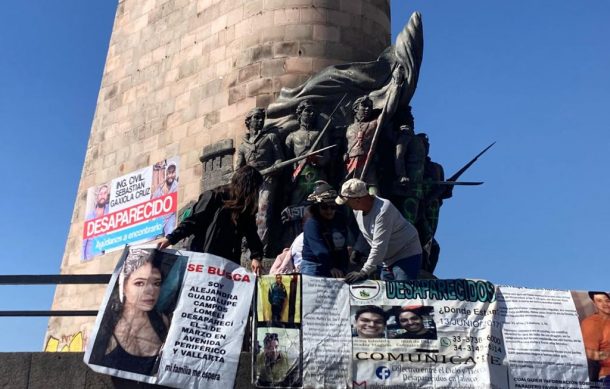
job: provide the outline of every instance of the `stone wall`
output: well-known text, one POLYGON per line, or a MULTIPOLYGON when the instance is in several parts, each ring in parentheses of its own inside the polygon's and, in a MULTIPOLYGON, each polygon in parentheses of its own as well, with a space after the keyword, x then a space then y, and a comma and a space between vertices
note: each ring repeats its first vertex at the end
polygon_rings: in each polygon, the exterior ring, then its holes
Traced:
MULTIPOLYGON (((121 389, 136 388, 140 389, 147 388, 162 388, 162 386, 152 385, 128 380, 97 373, 92 370, 83 362, 84 353, 50 353, 0 353, 0 388, 23 389, 48 388, 93 389, 103 389, 114 388, 121 389)), ((256 387, 251 382, 251 353, 241 353, 234 387, 239 389, 256 387)))
MULTIPOLYGON (((237 146, 245 129, 244 114, 255 106, 266 106, 274 100, 282 87, 296 87, 314 73, 329 65, 346 62, 374 60, 390 43, 390 12, 388 0, 120 0, 118 6, 82 173, 61 266, 61 273, 111 273, 120 253, 109 253, 81 263, 81 248, 87 189, 169 157, 179 156, 179 208, 197 198, 202 186, 203 165, 200 159, 205 146, 229 139, 237 146)), ((52 309, 97 309, 103 296, 104 286, 58 286, 52 309)), ((47 337, 65 338, 82 331, 86 335, 92 323, 92 318, 51 318, 47 337)))

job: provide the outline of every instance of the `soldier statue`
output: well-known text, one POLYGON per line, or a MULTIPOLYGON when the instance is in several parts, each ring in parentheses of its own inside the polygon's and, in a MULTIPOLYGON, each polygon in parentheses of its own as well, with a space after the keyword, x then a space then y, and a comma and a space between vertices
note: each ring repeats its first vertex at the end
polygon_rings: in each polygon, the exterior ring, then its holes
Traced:
POLYGON ((424 146, 426 156, 425 158, 424 173, 423 198, 420 204, 420 215, 416 224, 423 250, 422 269, 431 274, 434 272, 440 253, 440 247, 435 238, 435 233, 438 225, 439 213, 443 200, 452 197, 452 192, 453 186, 436 185, 429 182, 434 181, 445 181, 443 166, 433 161, 429 156, 429 141, 428 137, 425 133, 421 133, 416 136, 420 138, 424 146))
MULTIPOLYGON (((266 112, 264 108, 254 108, 246 116, 245 123, 248 130, 237 151, 237 169, 247 164, 261 171, 285 160, 280 138, 272 131, 263 129, 266 112)), ((258 212, 256 217, 259 237, 263 243, 265 257, 273 257, 270 235, 272 225, 274 207, 277 203, 276 196, 278 189, 278 171, 273 174, 269 174, 264 177, 264 181, 259 191, 258 212)))
POLYGON ((405 74, 403 66, 396 66, 392 74, 392 80, 390 81, 386 99, 379 117, 375 118, 373 114, 373 102, 369 96, 363 96, 355 100, 352 106, 355 121, 346 129, 347 150, 344 156, 347 174, 346 178, 360 178, 375 189, 378 185, 378 175, 377 156, 375 140, 382 133, 396 111, 400 98, 401 87, 403 83, 405 74), (366 173, 364 170, 366 165, 366 173))
MULTIPOLYGON (((371 99, 367 96, 362 96, 354 101, 352 108, 355 116, 355 120, 353 124, 349 125, 346 131, 347 146, 347 150, 344 156, 344 160, 346 165, 347 178, 360 178, 363 169, 366 161, 367 155, 371 145, 374 134, 377 128, 377 121, 373 116, 373 104, 371 99)), ((366 177, 362 180, 371 185, 376 184, 376 170, 374 166, 371 166, 366 177)))
POLYGON ((403 216, 412 224, 415 225, 418 215, 419 204, 423 196, 422 182, 424 170, 425 154, 425 149, 421 139, 414 134, 414 123, 409 106, 400 114, 404 119, 404 124, 394 128, 386 133, 385 141, 389 144, 394 145, 393 152, 393 174, 388 174, 384 171, 386 181, 384 193, 400 211, 403 216))
MULTIPOLYGON (((287 157, 288 159, 301 156, 313 151, 312 146, 321 135, 322 137, 316 146, 316 150, 328 146, 328 142, 326 136, 322 134, 320 129, 316 128, 317 118, 317 113, 313 104, 310 100, 304 100, 299 103, 296 110, 296 114, 299 124, 299 128, 287 136, 285 142, 287 157)), ((329 160, 329 151, 325 151, 307 158, 306 160, 295 164, 295 170, 293 173, 293 187, 289 196, 289 205, 297 205, 304 201, 309 194, 314 190, 316 181, 326 179, 326 173, 325 169, 329 160)))

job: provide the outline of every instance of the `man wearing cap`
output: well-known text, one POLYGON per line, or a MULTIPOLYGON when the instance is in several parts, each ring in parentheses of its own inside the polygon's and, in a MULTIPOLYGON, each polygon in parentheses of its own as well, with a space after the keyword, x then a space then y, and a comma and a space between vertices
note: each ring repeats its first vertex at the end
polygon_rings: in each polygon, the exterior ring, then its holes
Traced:
POLYGON ((421 266, 421 257, 422 251, 417 231, 387 199, 370 195, 365 182, 358 179, 350 179, 343 184, 340 195, 335 200, 338 205, 347 204, 353 211, 361 234, 353 250, 359 250, 364 244, 362 238, 370 245, 370 252, 361 270, 349 273, 345 278, 346 283, 351 283, 366 279, 378 266, 382 266, 381 279, 385 281, 416 279, 421 266))
MULTIPOLYGON (((176 163, 172 161, 168 161, 165 170, 165 181, 159 185, 153 194, 151 198, 158 198, 167 195, 167 194, 177 192, 178 188, 178 184, 176 180, 176 163)), ((176 215, 174 212, 164 216, 163 235, 166 236, 173 231, 176 225, 176 215)))

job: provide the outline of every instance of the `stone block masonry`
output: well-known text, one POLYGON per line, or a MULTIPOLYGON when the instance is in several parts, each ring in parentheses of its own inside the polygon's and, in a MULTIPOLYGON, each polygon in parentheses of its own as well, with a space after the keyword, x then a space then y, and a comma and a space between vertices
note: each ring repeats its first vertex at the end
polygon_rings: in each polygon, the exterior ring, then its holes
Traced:
MULTIPOLYGON (((274 101, 281 87, 295 87, 314 73, 331 64, 373 60, 390 42, 390 8, 387 0, 119 0, 85 159, 61 266, 61 273, 111 273, 120 252, 107 253, 87 262, 80 262, 87 189, 169 157, 178 156, 180 160, 178 197, 179 208, 196 199, 206 183, 201 181, 204 170, 200 158, 205 147, 227 139, 236 147, 245 131, 244 116, 254 106, 265 106, 274 101)), ((97 309, 103 297, 103 287, 62 285, 57 287, 52 309, 97 309)), ((94 321, 90 318, 50 318, 47 335, 62 339, 79 332, 86 334, 94 321)), ((231 158, 224 155, 221 159, 224 167, 231 158)))

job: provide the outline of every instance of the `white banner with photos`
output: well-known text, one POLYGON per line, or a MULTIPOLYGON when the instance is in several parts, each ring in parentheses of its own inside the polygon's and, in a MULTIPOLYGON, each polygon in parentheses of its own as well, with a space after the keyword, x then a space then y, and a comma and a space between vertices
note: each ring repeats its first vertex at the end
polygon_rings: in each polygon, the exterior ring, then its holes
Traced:
POLYGON ((108 287, 84 360, 96 372, 148 383, 180 388, 193 387, 220 388, 224 389, 233 387, 256 279, 255 275, 231 261, 208 254, 171 250, 160 251, 153 248, 131 248, 126 248, 108 287))

